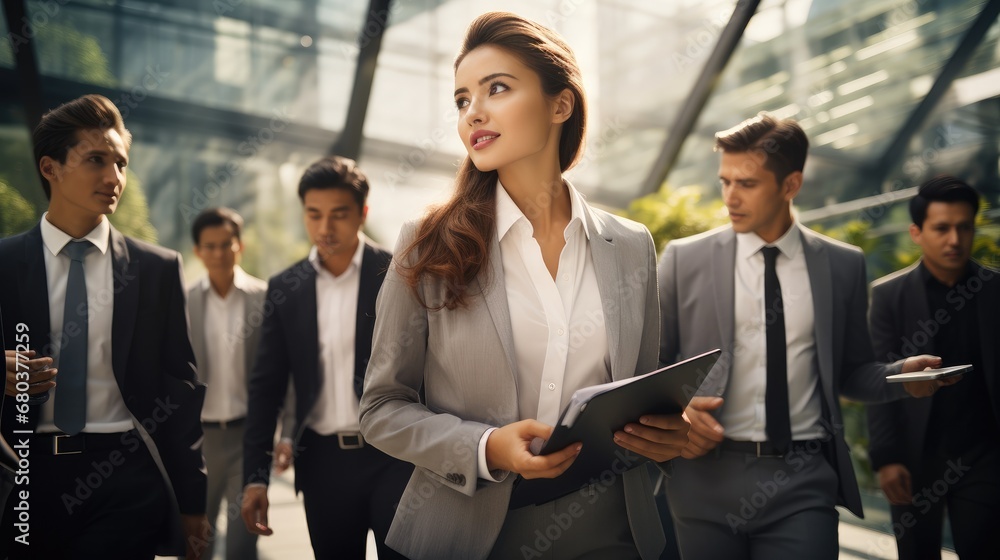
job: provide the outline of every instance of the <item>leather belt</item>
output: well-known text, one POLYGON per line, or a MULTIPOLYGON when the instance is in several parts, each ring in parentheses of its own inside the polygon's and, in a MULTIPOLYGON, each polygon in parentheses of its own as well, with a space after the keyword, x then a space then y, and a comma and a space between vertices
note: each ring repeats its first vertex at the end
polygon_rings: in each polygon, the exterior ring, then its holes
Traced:
POLYGON ((129 435, 139 438, 137 430, 132 430, 127 432, 107 433, 82 433, 72 436, 56 433, 35 434, 32 438, 33 442, 32 450, 38 449, 42 454, 57 456, 61 455, 78 454, 86 452, 101 451, 124 448, 129 435))
POLYGON ((360 449, 365 447, 365 442, 361 433, 356 431, 346 432, 337 432, 326 435, 321 435, 310 428, 306 428, 303 433, 302 440, 307 447, 312 442, 323 445, 333 445, 333 440, 336 440, 338 447, 343 450, 351 450, 360 449))
POLYGON ((818 449, 822 447, 823 441, 819 439, 795 441, 791 442, 790 449, 786 451, 777 449, 771 442, 767 441, 758 442, 752 441, 742 441, 732 440, 727 438, 722 441, 718 447, 721 450, 747 454, 757 457, 783 457, 787 452, 792 450, 815 445, 818 449))
POLYGON ((241 417, 236 419, 224 421, 202 421, 203 427, 215 428, 224 429, 236 427, 244 423, 246 417, 241 417))

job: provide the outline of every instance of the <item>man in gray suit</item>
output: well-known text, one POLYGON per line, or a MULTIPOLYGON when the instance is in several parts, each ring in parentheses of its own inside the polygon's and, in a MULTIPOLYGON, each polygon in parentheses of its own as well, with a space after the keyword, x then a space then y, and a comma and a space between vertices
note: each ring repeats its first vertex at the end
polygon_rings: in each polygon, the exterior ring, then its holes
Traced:
MULTIPOLYGON (((890 364, 875 364, 866 322, 867 300, 865 262, 860 250, 812 232, 794 221, 790 205, 801 188, 808 141, 799 124, 762 114, 716 136, 716 150, 722 152, 720 171, 722 194, 733 225, 668 244, 658 270, 662 324, 660 362, 670 363, 719 347, 724 353, 685 412, 692 426, 682 458, 669 463, 666 487, 681 553, 685 559, 750 558, 837 558, 838 503, 862 516, 860 498, 844 436, 839 396, 865 401, 884 401, 905 397, 904 388, 886 383, 885 375, 937 366, 941 360, 925 355, 890 364)), ((944 382, 907 383, 906 392, 927 396, 944 382)))
MULTIPOLYGON (((209 520, 215 528, 223 497, 227 503, 226 558, 232 560, 257 559, 256 536, 247 531, 239 516, 242 499, 242 445, 248 401, 247 372, 251 370, 259 339, 267 285, 264 281, 249 275, 239 265, 244 247, 241 238, 243 219, 230 208, 209 208, 200 213, 192 224, 194 251, 207 270, 207 275, 188 290, 192 345, 202 380, 208 385, 201 416, 205 440, 203 448, 208 475, 207 512, 209 520)), ((206 550, 205 558, 213 557, 214 537, 206 550)), ((283 422, 283 432, 292 433, 292 421, 283 422)))

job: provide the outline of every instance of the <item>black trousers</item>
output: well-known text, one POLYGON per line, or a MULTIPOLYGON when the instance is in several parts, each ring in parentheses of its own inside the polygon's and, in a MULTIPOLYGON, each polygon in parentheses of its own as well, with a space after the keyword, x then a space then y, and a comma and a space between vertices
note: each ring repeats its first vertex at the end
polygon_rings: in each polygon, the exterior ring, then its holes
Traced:
POLYGON ((6 505, 1 528, 0 557, 6 554, 12 559, 62 560, 85 558, 151 560, 166 526, 169 501, 165 484, 147 449, 135 435, 119 447, 88 450, 81 453, 53 456, 51 437, 33 437, 30 446, 28 484, 15 487, 6 505), (25 518, 28 524, 27 547, 14 539, 23 533, 14 526, 25 518), (21 491, 27 492, 27 499, 21 500, 21 491))
POLYGON ((994 532, 1000 524, 1000 451, 993 446, 981 445, 963 454, 949 457, 939 456, 926 460, 919 477, 912 480, 913 502, 906 506, 890 506, 900 560, 939 560, 941 556, 943 517, 946 509, 950 519, 956 552, 962 560, 993 559, 997 558, 997 546, 994 532))
POLYGON ((359 449, 341 449, 337 436, 322 436, 306 428, 299 444, 300 448, 295 465, 296 486, 303 494, 307 524, 316 560, 365 560, 368 528, 375 533, 379 560, 406 558, 384 544, 400 498, 412 471, 412 465, 392 458, 368 444, 359 449))

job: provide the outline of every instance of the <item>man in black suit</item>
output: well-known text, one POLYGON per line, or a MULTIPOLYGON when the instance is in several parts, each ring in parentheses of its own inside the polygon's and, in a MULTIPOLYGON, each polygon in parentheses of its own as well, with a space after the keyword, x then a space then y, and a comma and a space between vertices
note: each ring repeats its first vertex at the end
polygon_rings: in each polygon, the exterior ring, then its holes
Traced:
POLYGON ((152 558, 155 554, 184 554, 197 559, 204 545, 206 480, 200 444, 202 436, 199 416, 205 389, 197 380, 187 326, 179 254, 122 236, 105 217, 115 211, 124 189, 131 138, 114 103, 102 96, 87 95, 58 107, 45 115, 33 134, 35 158, 50 205, 40 224, 27 232, 0 241, 0 259, 7 267, 0 279, 0 295, 7 376, 0 430, 21 456, 24 473, 5 507, 0 550, 13 558, 152 558))
POLYGON ((270 279, 264 311, 265 315, 257 360, 251 375, 244 455, 245 486, 242 513, 248 531, 269 536, 267 490, 273 433, 291 375, 294 384, 296 420, 296 490, 302 492, 312 547, 317 559, 364 559, 368 528, 375 530, 379 559, 402 557, 383 544, 399 499, 413 466, 393 459, 365 443, 359 431, 359 401, 372 344, 376 298, 392 255, 368 240, 361 231, 367 214, 368 181, 352 160, 335 156, 321 159, 306 170, 299 184, 299 195, 304 207, 306 229, 313 245, 308 257, 270 279))
POLYGON ((948 509, 956 550, 961 558, 996 558, 992 532, 1000 523, 1000 384, 997 346, 1000 336, 996 311, 1000 310, 1000 273, 970 260, 980 196, 971 186, 953 176, 939 176, 923 184, 910 203, 910 236, 922 251, 922 259, 912 266, 876 281, 872 286, 870 324, 874 348, 878 359, 895 359, 920 353, 940 354, 944 366, 972 364, 974 368, 961 383, 941 389, 931 399, 905 400, 868 407, 870 456, 880 484, 890 504, 900 559, 940 558, 943 512, 948 509))

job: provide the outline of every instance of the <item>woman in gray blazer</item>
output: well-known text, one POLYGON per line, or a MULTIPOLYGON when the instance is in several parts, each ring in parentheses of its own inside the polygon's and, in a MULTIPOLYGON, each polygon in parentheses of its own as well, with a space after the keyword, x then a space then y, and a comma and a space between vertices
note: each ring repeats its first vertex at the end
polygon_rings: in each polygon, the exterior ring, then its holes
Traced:
MULTIPOLYGON (((385 452, 417 466, 398 506, 386 543, 411 559, 469 558, 658 558, 664 541, 647 474, 642 467, 618 476, 603 476, 581 491, 540 505, 508 509, 515 478, 553 478, 567 470, 581 449, 577 444, 541 457, 531 453, 550 432, 568 398, 579 388, 652 371, 657 364, 659 322, 653 242, 644 226, 590 207, 562 174, 579 159, 586 128, 586 104, 580 72, 570 47, 555 32, 511 13, 484 13, 471 24, 455 64, 457 130, 469 154, 459 173, 453 198, 403 230, 378 301, 373 349, 361 402, 361 429, 366 440, 385 452)), ((623 448, 661 462, 678 456, 687 439, 688 424, 679 416, 643 416, 611 436, 623 448)))

